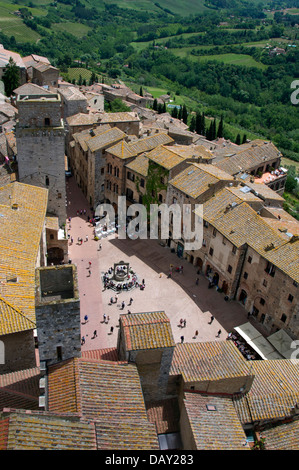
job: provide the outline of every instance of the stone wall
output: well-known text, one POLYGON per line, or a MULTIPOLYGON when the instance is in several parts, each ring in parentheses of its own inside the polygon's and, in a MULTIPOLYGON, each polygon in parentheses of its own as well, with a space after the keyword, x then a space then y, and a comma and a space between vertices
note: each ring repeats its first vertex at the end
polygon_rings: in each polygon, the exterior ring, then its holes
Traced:
POLYGON ((64 135, 63 129, 50 129, 46 130, 32 129, 23 129, 17 128, 16 132, 18 153, 17 157, 18 163, 18 171, 19 181, 26 184, 30 184, 48 189, 48 202, 47 213, 58 217, 60 227, 66 222, 66 195, 65 172, 64 135))
POLYGON ((299 338, 299 295, 297 283, 283 272, 276 267, 271 273, 267 272, 267 260, 254 251, 250 246, 248 248, 241 275, 241 281, 238 290, 236 299, 242 302, 246 310, 252 312, 257 321, 260 322, 269 334, 273 333, 278 329, 283 329, 294 338, 299 338))
POLYGON ((48 213, 58 217, 60 226, 66 222, 66 195, 65 172, 65 145, 64 126, 61 117, 61 103, 59 95, 55 94, 46 95, 40 97, 28 96, 30 97, 19 96, 17 100, 17 106, 19 113, 19 121, 16 128, 17 153, 18 169, 18 177, 20 182, 46 188, 48 191, 48 213))
POLYGON ((141 383, 145 402, 149 402, 163 400, 174 396, 167 393, 169 374, 174 348, 159 348, 154 350, 134 351, 130 351, 129 356, 129 361, 136 363, 141 383))
POLYGON ((41 268, 36 271, 36 319, 39 353, 41 361, 47 361, 47 364, 52 364, 69 358, 81 356, 80 308, 80 304, 77 280, 76 269, 74 265, 64 265, 60 266, 41 268))
POLYGON ((27 331, 1 336, 1 340, 4 344, 4 364, 0 364, 0 374, 3 374, 25 369, 29 368, 36 367, 36 363, 35 346, 34 339, 33 330, 27 330, 27 331))

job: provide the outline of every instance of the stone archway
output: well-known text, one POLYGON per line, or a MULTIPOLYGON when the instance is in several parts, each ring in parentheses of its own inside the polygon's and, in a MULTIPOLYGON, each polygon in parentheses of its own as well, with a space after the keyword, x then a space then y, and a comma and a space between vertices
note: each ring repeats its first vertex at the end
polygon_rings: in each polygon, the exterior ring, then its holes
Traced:
POLYGON ((201 271, 203 267, 203 261, 199 256, 197 259, 196 257, 195 265, 197 266, 198 270, 200 270, 201 271))
POLYGON ((228 284, 224 279, 222 286, 222 290, 224 294, 227 294, 228 290, 228 284))
POLYGON ((242 289, 239 296, 239 301, 244 305, 246 304, 247 296, 247 292, 243 289, 242 289))
POLYGON ((47 256, 47 265, 48 265, 55 264, 53 265, 61 264, 62 261, 64 261, 64 252, 62 248, 56 247, 52 247, 48 249, 47 256))
POLYGON ((215 272, 213 275, 213 284, 217 286, 219 282, 219 276, 218 272, 215 272))
POLYGON ((212 271, 211 267, 212 266, 208 265, 207 264, 205 274, 208 278, 209 276, 212 271))

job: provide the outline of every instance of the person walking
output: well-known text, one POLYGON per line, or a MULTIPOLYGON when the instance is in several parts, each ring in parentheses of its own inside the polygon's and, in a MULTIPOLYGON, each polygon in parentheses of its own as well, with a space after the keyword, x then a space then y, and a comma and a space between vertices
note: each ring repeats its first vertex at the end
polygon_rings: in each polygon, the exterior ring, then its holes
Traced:
POLYGON ((217 334, 216 337, 220 337, 221 331, 221 329, 219 329, 217 334))
POLYGON ((212 314, 209 324, 213 324, 212 323, 214 319, 214 316, 212 314))
POLYGON ((94 330, 93 338, 97 337, 97 330, 94 330))
POLYGON ((89 322, 88 321, 88 316, 86 315, 85 314, 84 319, 85 323, 89 322))
POLYGON ((103 322, 106 323, 106 315, 104 312, 103 317, 103 322))
POLYGON ((114 327, 112 325, 110 329, 110 334, 112 334, 114 329, 114 327))
POLYGON ((81 339, 81 345, 85 344, 85 338, 84 335, 81 339))
POLYGON ((183 327, 186 327, 186 319, 184 319, 183 322, 183 327))
POLYGON ((184 341, 184 336, 181 336, 181 343, 185 342, 184 341))
POLYGON ((121 309, 123 310, 125 306, 125 302, 123 301, 122 300, 121 309))
POLYGON ((197 331, 196 329, 195 334, 193 338, 196 339, 198 335, 198 329, 197 331))
POLYGON ((130 301, 128 305, 131 305, 133 301, 133 298, 130 298, 130 301))

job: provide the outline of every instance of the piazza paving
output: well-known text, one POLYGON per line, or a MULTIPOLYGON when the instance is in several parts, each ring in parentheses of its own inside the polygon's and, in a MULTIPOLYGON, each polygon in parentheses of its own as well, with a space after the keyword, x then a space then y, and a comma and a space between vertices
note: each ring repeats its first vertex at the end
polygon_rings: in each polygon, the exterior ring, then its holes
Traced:
POLYGON ((168 248, 161 246, 157 240, 121 240, 114 234, 100 241, 93 240, 93 226, 86 219, 91 214, 87 201, 72 176, 67 182, 67 215, 71 220, 67 223, 69 236, 73 238, 73 243, 69 242, 69 258, 77 267, 81 315, 81 335, 85 340, 81 351, 88 350, 114 348, 117 344, 119 319, 121 314, 164 311, 170 320, 175 342, 181 342, 181 337, 184 336, 184 342, 226 340, 227 335, 234 327, 247 322, 247 314, 242 305, 235 301, 225 301, 223 294, 208 288, 208 280, 202 275, 196 275, 196 268, 186 261, 180 258, 168 248), (101 276, 117 263, 121 261, 130 265, 134 272, 138 273, 138 278, 146 281, 144 290, 137 288, 119 293, 116 303, 110 304, 111 297, 115 297, 115 291, 111 289, 104 289, 101 276), (183 273, 173 271, 172 278, 168 277, 170 266, 183 266, 183 273), (180 325, 180 320, 186 320, 186 326, 180 325), (211 315, 215 316, 214 321, 209 325, 211 315), (82 244, 78 243, 78 237, 83 239, 82 244), (216 336, 220 328, 222 334, 216 336), (197 286, 196 277, 200 278, 197 286), (129 305, 131 297, 134 301, 129 305), (88 317, 87 321, 83 318, 88 317))

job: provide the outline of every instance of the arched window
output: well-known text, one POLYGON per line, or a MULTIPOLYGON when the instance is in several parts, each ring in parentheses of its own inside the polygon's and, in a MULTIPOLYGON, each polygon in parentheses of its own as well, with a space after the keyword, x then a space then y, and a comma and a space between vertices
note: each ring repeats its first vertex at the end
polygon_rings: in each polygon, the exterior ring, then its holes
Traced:
POLYGON ((49 186, 49 178, 50 177, 46 176, 45 181, 46 186, 49 186))
POLYGON ((284 314, 282 314, 281 319, 281 321, 285 323, 286 322, 287 316, 284 314))

